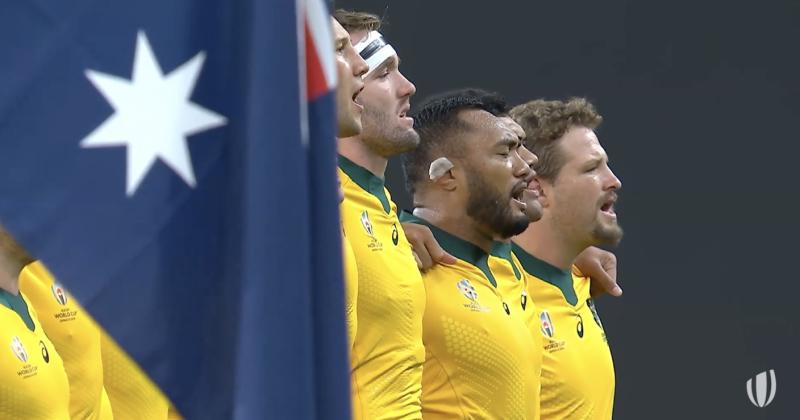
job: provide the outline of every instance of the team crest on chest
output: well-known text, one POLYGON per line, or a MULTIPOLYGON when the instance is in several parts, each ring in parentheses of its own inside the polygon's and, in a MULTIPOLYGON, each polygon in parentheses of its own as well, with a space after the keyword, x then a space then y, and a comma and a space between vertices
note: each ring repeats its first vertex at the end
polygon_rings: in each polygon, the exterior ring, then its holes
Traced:
POLYGON ((468 279, 462 279, 457 282, 457 287, 464 297, 465 297, 470 301, 463 306, 475 312, 488 312, 489 309, 480 304, 478 300, 478 294, 475 288, 468 279))
POLYGON ((54 283, 51 288, 51 290, 56 301, 63 306, 67 303, 68 300, 66 292, 62 286, 58 283, 54 283))
POLYGON ((18 336, 13 336, 11 342, 11 348, 13 352, 18 359, 24 363, 28 362, 28 354, 26 350, 18 336))

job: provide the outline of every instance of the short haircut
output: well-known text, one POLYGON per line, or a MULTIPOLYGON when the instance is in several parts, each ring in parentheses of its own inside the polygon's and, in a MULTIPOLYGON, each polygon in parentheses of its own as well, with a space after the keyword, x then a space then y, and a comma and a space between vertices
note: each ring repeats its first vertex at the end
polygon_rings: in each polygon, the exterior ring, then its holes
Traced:
POLYGON ((420 137, 419 147, 403 155, 403 163, 406 179, 406 187, 409 193, 413 196, 419 183, 427 181, 429 177, 428 171, 431 163, 441 157, 458 157, 463 156, 463 148, 459 141, 459 134, 471 128, 467 123, 458 117, 460 111, 472 109, 483 110, 497 116, 507 113, 508 109, 505 100, 500 96, 494 93, 479 89, 468 88, 451 91, 436 95, 426 99, 410 114, 414 121, 414 127, 420 137))
POLYGON ((382 19, 378 16, 370 13, 344 10, 345 9, 337 9, 334 13, 334 17, 348 33, 363 30, 369 32, 379 30, 382 24, 382 19))
POLYGON ((534 167, 539 177, 554 182, 564 162, 564 158, 559 148, 559 141, 571 127, 584 127, 594 130, 602 123, 603 119, 592 104, 585 98, 571 98, 567 101, 551 101, 538 99, 514 107, 510 112, 510 116, 522 127, 526 134, 524 145, 538 157, 538 162, 534 167))

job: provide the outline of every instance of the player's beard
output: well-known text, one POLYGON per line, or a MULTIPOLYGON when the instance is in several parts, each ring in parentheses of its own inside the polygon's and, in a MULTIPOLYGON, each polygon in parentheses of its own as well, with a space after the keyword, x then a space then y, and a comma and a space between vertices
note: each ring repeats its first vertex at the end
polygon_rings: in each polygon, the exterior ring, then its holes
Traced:
POLYGON ((471 172, 467 172, 467 179, 469 190, 469 197, 466 210, 468 215, 477 222, 489 228, 501 238, 506 239, 523 232, 529 224, 528 216, 524 214, 517 216, 513 214, 510 203, 510 194, 504 194, 491 186, 481 177, 471 172))
POLYGON ((607 245, 616 246, 621 240, 624 234, 623 230, 616 220, 612 222, 604 222, 598 221, 593 229, 592 234, 593 239, 596 245, 607 245))
POLYGON ((397 122, 398 115, 388 113, 374 107, 365 106, 362 115, 362 129, 361 138, 372 151, 385 158, 398 155, 415 149, 419 143, 420 139, 418 134, 412 129, 399 126, 397 122))

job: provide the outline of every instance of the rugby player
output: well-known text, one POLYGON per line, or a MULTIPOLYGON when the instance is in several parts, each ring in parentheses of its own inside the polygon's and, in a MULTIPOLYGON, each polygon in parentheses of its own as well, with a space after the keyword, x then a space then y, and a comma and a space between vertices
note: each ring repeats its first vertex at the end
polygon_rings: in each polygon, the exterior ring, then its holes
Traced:
POLYGON ((369 65, 369 70, 364 79, 364 87, 356 100, 363 108, 361 118, 362 130, 360 134, 338 139, 339 176, 344 192, 341 213, 344 232, 352 247, 358 271, 357 329, 351 355, 353 383, 353 410, 355 419, 421 419, 420 395, 424 349, 422 343, 422 318, 425 302, 425 293, 417 263, 408 240, 397 216, 397 208, 384 184, 383 178, 388 158, 416 147, 419 138, 412 126, 413 121, 406 116, 415 87, 399 71, 399 58, 391 46, 384 42, 377 31, 380 21, 368 15, 336 11, 336 20, 349 32, 351 41, 369 65))
POLYGON ((533 160, 525 161, 519 154, 520 140, 496 114, 495 108, 484 101, 485 91, 462 90, 443 94, 427 101, 414 115, 415 126, 421 138, 420 146, 406 155, 404 161, 409 189, 414 199, 414 212, 410 219, 429 226, 440 245, 459 260, 453 265, 437 265, 423 275, 427 296, 423 333, 426 355, 423 377, 422 409, 424 418, 536 418, 538 410, 539 375, 537 362, 541 357, 541 347, 536 344, 525 321, 522 308, 516 305, 517 298, 503 292, 505 285, 515 285, 519 291, 520 280, 512 273, 502 275, 489 269, 489 259, 497 238, 508 239, 526 229, 529 220, 522 194, 534 175, 530 168, 533 160), (447 163, 443 171, 434 169, 443 158, 447 163))
MULTIPOLYGON (((334 39, 334 47, 338 78, 336 97, 337 119, 337 137, 343 138, 358 135, 362 130, 361 117, 363 107, 354 101, 363 88, 362 76, 370 69, 367 64, 355 50, 346 31, 336 20, 332 18, 332 32, 334 39)), ((357 305, 358 275, 355 258, 351 245, 343 230, 342 244, 343 248, 346 292, 345 305, 349 344, 349 349, 352 353, 357 327, 357 305)), ((342 199, 344 194, 340 189, 342 199)))
POLYGON ((621 184, 608 165, 608 158, 594 131, 603 119, 586 99, 577 98, 567 101, 552 101, 536 100, 515 107, 510 114, 524 128, 526 145, 540 158, 534 167, 537 172, 535 186, 542 211, 541 219, 513 239, 514 251, 528 277, 528 293, 535 302, 539 318, 532 328, 540 330, 543 336, 541 415, 543 419, 612 419, 615 382, 614 367, 607 339, 591 296, 589 280, 574 268, 575 258, 589 246, 615 245, 621 240, 623 232, 618 223, 614 207, 621 184))
POLYGON ((25 292, 20 290, 19 275, 23 268, 34 261, 1 225, 0 227, 0 342, 4 350, 0 351, 0 418, 17 419, 42 419, 65 420, 70 419, 70 394, 68 378, 61 357, 53 344, 45 333, 36 311, 32 306, 25 292))

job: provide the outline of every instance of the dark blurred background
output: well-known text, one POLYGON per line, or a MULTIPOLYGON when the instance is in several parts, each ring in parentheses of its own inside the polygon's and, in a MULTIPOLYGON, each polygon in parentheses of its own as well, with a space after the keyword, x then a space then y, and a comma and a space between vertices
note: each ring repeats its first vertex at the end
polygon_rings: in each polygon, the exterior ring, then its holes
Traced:
MULTIPOLYGON (((798 293, 800 210, 798 176, 800 102, 800 0, 737 1, 667 1, 637 0, 525 2, 504 0, 418 1, 336 1, 336 7, 373 12, 386 18, 383 32, 402 58, 401 71, 417 85, 416 101, 443 90, 472 86, 498 91, 515 104, 535 98, 589 97, 606 119, 597 132, 623 185, 618 213, 627 235, 616 251, 620 261, 619 278, 625 292, 622 298, 603 297, 597 302, 612 347, 617 375, 615 419, 797 419, 793 401, 800 393, 800 316, 795 306, 798 293), (747 399, 746 380, 767 369, 775 369, 778 393, 768 407, 757 408, 747 399)), ((400 207, 411 207, 397 160, 388 169, 388 185, 400 207)))

